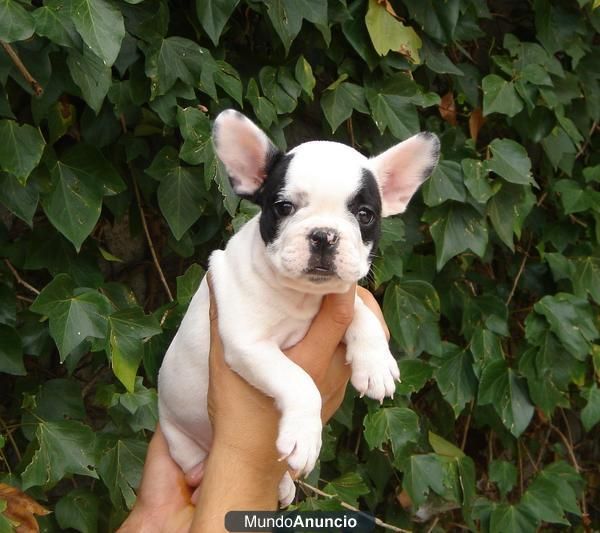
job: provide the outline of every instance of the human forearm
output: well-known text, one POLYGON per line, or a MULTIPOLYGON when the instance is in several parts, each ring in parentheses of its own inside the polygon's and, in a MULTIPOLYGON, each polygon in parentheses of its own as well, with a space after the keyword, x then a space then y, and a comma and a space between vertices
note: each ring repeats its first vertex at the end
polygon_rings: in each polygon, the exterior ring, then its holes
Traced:
POLYGON ((216 439, 207 461, 191 531, 195 533, 211 533, 224 531, 224 518, 227 512, 234 510, 277 510, 278 486, 285 471, 285 462, 278 462, 274 453, 262 458, 253 457, 227 445, 221 445, 216 439))

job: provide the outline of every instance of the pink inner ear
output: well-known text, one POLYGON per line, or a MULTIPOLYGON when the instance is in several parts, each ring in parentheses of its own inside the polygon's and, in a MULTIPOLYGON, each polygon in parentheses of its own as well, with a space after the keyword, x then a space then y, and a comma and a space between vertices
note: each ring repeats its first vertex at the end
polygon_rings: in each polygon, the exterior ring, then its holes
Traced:
POLYGON ((410 200, 419 187, 432 171, 438 160, 439 142, 434 135, 418 134, 393 147, 371 160, 374 172, 381 189, 382 197, 383 217, 403 212, 406 208, 410 200))
POLYGON ((268 153, 272 150, 272 144, 264 133, 251 121, 239 113, 232 111, 225 111, 217 117, 215 124, 215 140, 216 152, 219 158, 223 163, 231 179, 235 192, 239 194, 252 194, 261 186, 265 178, 265 168, 268 153))

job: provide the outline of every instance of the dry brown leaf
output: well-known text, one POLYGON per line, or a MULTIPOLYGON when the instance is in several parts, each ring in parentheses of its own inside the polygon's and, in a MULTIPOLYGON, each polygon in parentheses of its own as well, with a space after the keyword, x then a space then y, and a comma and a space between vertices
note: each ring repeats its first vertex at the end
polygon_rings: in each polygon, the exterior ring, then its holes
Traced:
POLYGON ((35 533, 39 532, 39 526, 34 515, 44 516, 51 512, 20 490, 4 483, 0 483, 0 499, 7 501, 7 506, 4 512, 4 516, 18 525, 15 530, 18 533, 35 533))
POLYGON ((398 19, 401 19, 396 13, 393 8, 389 1, 390 0, 377 0, 377 4, 384 6, 387 12, 393 16, 398 19))
POLYGON ((397 494, 397 499, 403 509, 406 510, 410 509, 412 506, 412 501, 407 491, 406 490, 402 490, 401 492, 397 494))
POLYGON ((454 97, 451 91, 444 95, 441 99, 440 105, 438 106, 440 114, 443 120, 444 120, 453 126, 457 126, 457 116, 455 102, 454 97))
POLYGON ((479 132, 485 121, 485 119, 483 116, 481 108, 475 108, 471 113, 469 119, 469 129, 471 138, 476 144, 479 132))

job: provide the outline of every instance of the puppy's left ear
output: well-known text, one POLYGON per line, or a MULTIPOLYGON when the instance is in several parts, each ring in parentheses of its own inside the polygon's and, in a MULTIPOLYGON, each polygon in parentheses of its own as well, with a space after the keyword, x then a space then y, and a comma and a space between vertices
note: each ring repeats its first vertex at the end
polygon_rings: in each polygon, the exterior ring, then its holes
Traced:
POLYGON ((430 132, 422 132, 390 148, 378 156, 369 160, 370 168, 374 174, 380 188, 382 196, 382 213, 384 217, 404 212, 411 198, 420 186, 430 175, 437 164, 439 158, 440 144, 438 137, 430 132))
POLYGON ((270 164, 279 151, 268 138, 266 134, 249 119, 237 111, 230 109, 222 112, 217 116, 213 128, 213 141, 216 153, 225 166, 234 190, 238 195, 251 197, 260 189, 266 177, 270 164))

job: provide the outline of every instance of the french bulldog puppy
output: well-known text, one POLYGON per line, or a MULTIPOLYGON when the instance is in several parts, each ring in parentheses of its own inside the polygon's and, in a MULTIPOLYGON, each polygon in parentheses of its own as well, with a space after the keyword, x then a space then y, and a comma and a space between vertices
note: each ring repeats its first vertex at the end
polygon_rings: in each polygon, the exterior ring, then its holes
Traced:
MULTIPOLYGON (((321 449, 321 399, 318 389, 307 373, 281 353, 301 340, 320 307, 324 294, 344 292, 367 274, 380 236, 381 218, 403 212, 414 193, 433 170, 439 158, 439 139, 431 133, 420 133, 370 159, 344 144, 322 141, 306 142, 283 154, 253 122, 237 111, 227 110, 218 115, 213 128, 214 147, 237 194, 258 204, 263 210, 230 239, 225 250, 214 251, 209 259, 212 282, 219 311, 219 328, 228 365, 251 384, 273 398, 281 414, 276 447, 294 471, 307 475, 314 467, 321 449)), ((210 449, 212 434, 207 409, 209 338, 209 295, 206 280, 202 282, 164 358, 159 377, 159 421, 174 459, 185 472, 204 460, 210 449)), ((378 400, 392 396, 400 373, 379 321, 360 299, 356 297, 354 318, 345 335, 347 362, 352 365, 351 382, 358 392, 378 400)), ((287 472, 280 485, 280 501, 283 507, 292 501, 296 487, 287 472)))

